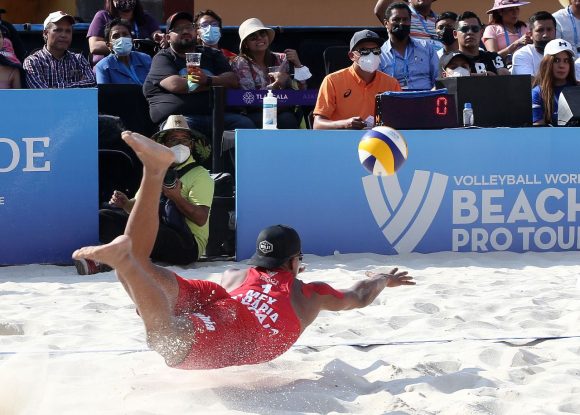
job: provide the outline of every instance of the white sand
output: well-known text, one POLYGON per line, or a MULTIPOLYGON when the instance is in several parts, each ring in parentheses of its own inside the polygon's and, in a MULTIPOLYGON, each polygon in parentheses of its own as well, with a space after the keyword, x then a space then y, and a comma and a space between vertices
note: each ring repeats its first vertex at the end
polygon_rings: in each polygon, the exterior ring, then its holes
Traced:
MULTIPOLYGON (((373 304, 365 309, 338 313, 324 312, 300 339, 298 345, 272 363, 207 371, 182 371, 167 368, 155 352, 138 352, 146 347, 142 324, 133 306, 112 272, 86 277, 77 276, 74 267, 38 266, 0 267, 0 414, 170 414, 245 413, 268 414, 322 413, 391 414, 580 414, 580 337, 531 342, 536 337, 580 336, 580 290, 576 286, 580 268, 578 252, 541 254, 439 254, 390 257, 368 254, 325 257, 305 256, 309 271, 301 277, 306 281, 325 280, 341 289, 364 277, 364 270, 395 263, 411 271, 419 285, 385 290, 373 304), (341 345, 347 343, 397 343, 365 347, 341 345)), ((234 263, 199 264, 196 269, 176 270, 186 277, 219 280, 219 274, 234 263)))

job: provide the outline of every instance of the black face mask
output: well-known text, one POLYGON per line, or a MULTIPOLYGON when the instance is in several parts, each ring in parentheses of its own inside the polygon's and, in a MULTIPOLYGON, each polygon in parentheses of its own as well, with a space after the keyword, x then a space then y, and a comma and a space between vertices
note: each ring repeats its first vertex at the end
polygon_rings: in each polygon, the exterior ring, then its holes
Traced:
POLYGON ((410 34, 410 30, 411 26, 409 25, 397 25, 392 28, 391 33, 394 37, 401 41, 406 39, 410 34))
POLYGON ((453 44, 456 40, 453 35, 454 29, 449 27, 446 27, 442 30, 437 31, 437 36, 438 34, 439 39, 444 45, 448 46, 453 44))
POLYGON ((534 45, 537 51, 543 54, 546 46, 549 41, 550 40, 542 40, 535 42, 534 45))

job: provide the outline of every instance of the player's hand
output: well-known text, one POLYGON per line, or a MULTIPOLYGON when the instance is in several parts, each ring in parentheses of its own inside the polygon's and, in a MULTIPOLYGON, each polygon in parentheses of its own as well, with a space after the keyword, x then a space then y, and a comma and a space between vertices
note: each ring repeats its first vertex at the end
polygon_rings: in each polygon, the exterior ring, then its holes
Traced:
POLYGON ((403 271, 399 272, 398 268, 394 268, 388 273, 378 273, 370 271, 367 271, 366 274, 369 277, 381 277, 385 279, 385 285, 390 288, 399 286, 404 285, 415 285, 417 284, 413 281, 413 277, 409 275, 407 271, 403 271))
POLYGON ((362 129, 366 127, 366 121, 362 119, 363 118, 356 116, 358 117, 352 117, 345 120, 344 121, 344 128, 347 129, 351 129, 358 130, 362 129))
POLYGON ((116 190, 113 193, 109 202, 109 204, 115 207, 123 209, 127 206, 129 199, 123 192, 116 190))

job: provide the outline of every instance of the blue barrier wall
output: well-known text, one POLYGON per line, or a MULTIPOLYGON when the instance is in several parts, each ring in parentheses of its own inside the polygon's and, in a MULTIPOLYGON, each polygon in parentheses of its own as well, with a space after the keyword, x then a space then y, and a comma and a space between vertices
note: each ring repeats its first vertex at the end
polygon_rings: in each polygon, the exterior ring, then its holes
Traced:
POLYGON ((71 252, 82 245, 98 243, 98 152, 97 89, 69 89, 65 90, 0 90, 0 109, 2 116, 0 127, 0 264, 55 263, 71 263, 71 252))
POLYGON ((477 252, 510 250, 514 252, 580 250, 580 197, 578 193, 580 177, 577 155, 580 151, 579 128, 527 128, 523 129, 497 129, 422 131, 402 131, 409 145, 409 159, 395 176, 380 178, 367 174, 358 161, 358 142, 364 133, 351 131, 276 131, 249 130, 236 132, 236 168, 237 256, 239 260, 248 258, 255 250, 255 239, 260 229, 271 224, 284 223, 295 227, 302 236, 304 252, 327 256, 337 250, 343 253, 368 252, 387 254, 446 251, 477 252))

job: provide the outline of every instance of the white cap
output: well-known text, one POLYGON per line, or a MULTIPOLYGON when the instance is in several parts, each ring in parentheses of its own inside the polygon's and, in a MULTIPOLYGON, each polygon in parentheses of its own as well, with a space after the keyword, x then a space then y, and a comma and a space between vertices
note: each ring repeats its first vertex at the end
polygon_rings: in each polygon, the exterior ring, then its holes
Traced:
POLYGON ((576 54, 575 51, 571 44, 567 41, 563 39, 554 39, 547 43, 544 50, 544 56, 551 55, 555 55, 559 53, 565 51, 569 51, 575 58, 576 54))
POLYGON ((50 13, 48 16, 44 21, 44 29, 46 29, 47 25, 50 23, 55 23, 59 21, 64 18, 68 19, 71 24, 75 24, 75 20, 73 17, 66 13, 62 11, 57 11, 50 13))

